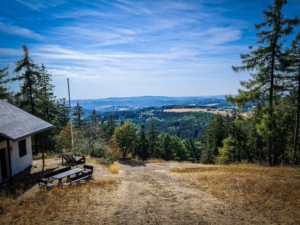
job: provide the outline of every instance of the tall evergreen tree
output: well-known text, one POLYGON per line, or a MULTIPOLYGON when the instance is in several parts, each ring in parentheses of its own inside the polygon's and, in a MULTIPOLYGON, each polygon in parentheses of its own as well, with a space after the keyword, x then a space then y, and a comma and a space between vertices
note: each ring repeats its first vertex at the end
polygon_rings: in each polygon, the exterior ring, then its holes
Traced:
POLYGON ((88 139, 88 144, 89 150, 93 149, 94 145, 94 143, 100 135, 100 126, 98 126, 98 117, 99 119, 100 115, 98 115, 95 108, 90 116, 91 120, 84 126, 84 134, 88 139))
POLYGON ((184 139, 183 141, 182 139, 182 144, 188 155, 188 158, 184 160, 195 161, 196 161, 197 150, 196 149, 194 143, 192 139, 184 139))
POLYGON ((117 126, 117 124, 113 116, 114 115, 109 115, 109 119, 108 120, 104 125, 103 129, 105 134, 106 139, 109 140, 111 138, 115 131, 115 129, 117 126))
POLYGON ((40 113, 40 116, 47 121, 50 122, 55 118, 57 113, 56 110, 55 101, 56 97, 54 94, 54 85, 51 84, 52 79, 51 78, 51 74, 49 74, 44 65, 43 63, 40 69, 40 78, 38 84, 40 90, 39 93, 40 94, 39 99, 38 105, 40 113))
POLYGON ((9 75, 8 70, 9 67, 7 66, 2 69, 0 69, 0 99, 4 99, 7 100, 10 98, 10 93, 9 88, 5 87, 4 85, 8 83, 10 80, 8 79, 9 75))
POLYGON ((151 119, 148 126, 147 138, 149 146, 150 156, 151 157, 157 158, 159 156, 156 153, 157 147, 158 133, 156 123, 154 119, 151 119))
POLYGON ((28 49, 26 45, 24 43, 23 47, 23 50, 24 54, 22 59, 17 61, 16 64, 15 62, 16 66, 15 71, 13 72, 18 74, 10 80, 14 81, 18 81, 21 82, 20 87, 20 91, 21 92, 17 93, 17 97, 20 99, 20 103, 19 107, 29 112, 34 115, 36 115, 36 111, 37 91, 38 93, 37 86, 40 78, 40 74, 39 70, 38 65, 34 63, 34 61, 30 58, 28 49), (19 72, 23 71, 23 73, 19 72), (29 108, 26 107, 29 106, 29 108))
POLYGON ((56 105, 58 111, 56 112, 58 113, 57 115, 60 127, 61 128, 66 126, 69 121, 69 105, 65 98, 62 98, 57 100, 56 105))
MULTIPOLYGON (((28 48, 24 43, 23 48, 24 54, 22 58, 15 63, 16 67, 13 72, 18 74, 10 80, 12 81, 16 81, 20 82, 20 92, 16 93, 14 97, 14 102, 17 106, 30 113, 34 115, 37 115, 36 109, 36 105, 38 100, 38 83, 40 78, 40 74, 39 70, 38 65, 34 63, 34 61, 30 58, 28 48)), ((34 135, 34 144, 35 152, 38 153, 38 135, 34 135)))
POLYGON ((219 153, 218 148, 222 147, 222 142, 228 135, 229 134, 225 131, 229 129, 225 127, 225 120, 223 116, 218 115, 215 119, 211 121, 210 126, 205 130, 203 135, 202 138, 202 143, 204 143, 205 148, 203 152, 202 150, 201 161, 203 163, 213 163, 215 159, 215 158, 219 153))
POLYGON ((255 43, 259 45, 257 49, 252 50, 252 46, 248 47, 253 51, 247 54, 241 54, 241 57, 243 66, 237 67, 233 66, 233 70, 236 72, 245 71, 254 71, 255 73, 251 74, 252 78, 247 81, 242 81, 241 85, 243 89, 238 90, 239 94, 236 98, 229 97, 228 100, 241 104, 251 101, 257 101, 264 105, 264 113, 262 123, 258 128, 268 141, 267 148, 267 160, 270 166, 273 163, 272 159, 276 154, 276 145, 275 141, 276 127, 276 120, 274 112, 278 95, 282 94, 284 90, 283 82, 282 63, 284 61, 283 46, 285 38, 293 32, 293 28, 298 24, 298 19, 286 19, 282 13, 283 7, 287 4, 287 0, 274 0, 274 6, 269 6, 267 11, 263 12, 265 17, 263 22, 260 24, 256 24, 255 27, 258 31, 257 36, 260 40, 255 43))
POLYGON ((76 128, 81 129, 83 126, 83 118, 85 115, 85 114, 82 110, 82 106, 77 102, 76 106, 74 106, 73 112, 72 116, 73 115, 74 124, 76 128))
POLYGON ((96 111, 95 108, 90 116, 91 120, 92 123, 97 124, 99 120, 100 116, 99 113, 98 115, 96 111))
POLYGON ((172 136, 168 133, 160 133, 158 137, 158 150, 159 154, 163 159, 168 160, 174 160, 176 156, 175 149, 172 147, 174 147, 172 144, 172 136))
POLYGON ((145 130, 145 126, 143 123, 141 126, 141 129, 139 133, 139 137, 138 142, 135 153, 137 156, 143 160, 147 160, 149 158, 148 143, 146 137, 145 130))
POLYGON ((182 141, 176 136, 172 136, 171 138, 172 140, 171 144, 171 148, 172 148, 175 154, 175 158, 173 159, 180 161, 185 161, 189 160, 189 156, 190 157, 188 149, 186 148, 185 147, 182 141))
MULTIPOLYGON (((290 57, 289 71, 291 75, 289 78, 290 78, 290 83, 291 89, 290 91, 291 95, 295 96, 295 103, 296 107, 295 118, 295 122, 293 142, 293 159, 295 164, 297 150, 299 143, 298 144, 299 134, 299 127, 300 105, 300 33, 298 33, 298 34, 293 42, 292 41, 291 49, 288 50, 290 57)), ((300 149, 299 151, 299 156, 300 154, 300 149)))
MULTIPOLYGON (((251 154, 252 160, 255 162, 263 162, 265 153, 264 142, 261 136, 258 134, 256 126, 257 122, 256 119, 257 119, 257 113, 255 113, 246 121, 249 123, 247 135, 247 149, 251 154)), ((260 120, 260 116, 258 116, 259 117, 258 119, 260 120)))

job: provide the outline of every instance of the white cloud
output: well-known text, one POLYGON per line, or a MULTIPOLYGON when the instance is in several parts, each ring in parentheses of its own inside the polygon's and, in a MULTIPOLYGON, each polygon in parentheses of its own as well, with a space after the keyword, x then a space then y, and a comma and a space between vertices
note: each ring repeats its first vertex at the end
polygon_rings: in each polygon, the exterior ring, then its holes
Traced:
POLYGON ((89 10, 82 9, 80 10, 69 11, 61 13, 56 13, 52 14, 55 18, 60 19, 74 18, 87 17, 97 17, 102 16, 106 17, 109 15, 104 13, 103 13, 93 10, 87 9, 89 10))
POLYGON ((65 78, 70 78, 78 80, 86 80, 86 79, 90 80, 94 80, 98 77, 96 76, 88 75, 72 71, 68 70, 50 69, 47 71, 54 76, 54 78, 62 79, 65 78))
POLYGON ((39 39, 37 40, 43 39, 43 36, 25 28, 23 28, 6 24, 0 22, 0 31, 7 33, 8 33, 25 37, 35 39, 39 39))
POLYGON ((242 32, 240 30, 229 27, 230 28, 216 28, 210 29, 204 34, 209 36, 208 40, 207 38, 207 43, 209 43, 213 45, 223 44, 229 42, 235 41, 241 38, 241 36, 242 32))
POLYGON ((31 10, 40 11, 41 9, 45 9, 47 8, 56 6, 61 4, 64 3, 64 0, 50 0, 46 1, 28 0, 15 0, 18 2, 31 9, 31 10))
POLYGON ((4 57, 4 55, 7 56, 16 56, 20 55, 20 51, 21 51, 20 49, 8 48, 0 48, 0 52, 4 57))

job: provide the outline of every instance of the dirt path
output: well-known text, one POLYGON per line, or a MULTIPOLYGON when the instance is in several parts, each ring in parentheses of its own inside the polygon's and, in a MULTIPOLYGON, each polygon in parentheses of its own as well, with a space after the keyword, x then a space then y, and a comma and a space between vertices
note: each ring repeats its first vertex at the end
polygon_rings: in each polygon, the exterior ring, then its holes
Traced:
MULTIPOLYGON (((242 212, 231 207, 228 203, 219 200, 215 198, 207 192, 200 191, 184 182, 182 182, 178 174, 169 172, 168 168, 179 165, 173 164, 148 164, 145 166, 138 166, 134 167, 117 163, 121 171, 115 178, 119 179, 120 183, 116 192, 111 196, 103 196, 105 200, 102 206, 101 216, 103 219, 101 224, 266 224, 267 221, 256 215, 252 215, 248 212, 242 212)), ((181 167, 190 165, 186 165, 180 164, 181 167)), ((112 175, 104 175, 111 177, 112 175)))
MULTIPOLYGON (((198 164, 156 163, 151 163, 135 166, 127 164, 114 163, 119 166, 120 170, 119 174, 112 174, 98 165, 94 164, 95 168, 93 176, 95 180, 108 178, 117 180, 118 184, 116 190, 109 191, 93 194, 95 200, 91 211, 89 211, 89 224, 174 224, 272 224, 261 216, 249 211, 243 211, 233 208, 229 203, 214 197, 207 191, 200 190, 184 181, 183 177, 189 175, 170 172, 170 167, 186 167, 205 166, 198 164)), ((56 168, 61 166, 60 159, 46 160, 47 167, 56 168)), ((24 194, 28 197, 33 197, 35 193, 39 190, 36 184, 24 194)), ((36 166, 32 172, 36 174, 41 167, 41 161, 33 161, 36 166)))

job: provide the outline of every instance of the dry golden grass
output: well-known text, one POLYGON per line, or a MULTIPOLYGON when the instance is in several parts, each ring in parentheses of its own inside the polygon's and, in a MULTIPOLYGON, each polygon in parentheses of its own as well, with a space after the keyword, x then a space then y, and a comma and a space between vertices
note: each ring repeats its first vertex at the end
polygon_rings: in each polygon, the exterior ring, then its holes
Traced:
POLYGON ((253 210, 254 214, 256 212, 262 213, 267 218, 276 223, 283 224, 300 224, 300 169, 281 167, 270 168, 251 165, 232 165, 227 166, 192 168, 174 168, 170 171, 182 173, 189 173, 189 176, 183 176, 183 180, 191 184, 204 191, 207 190, 216 197, 229 202, 235 206, 245 210, 253 210))
POLYGON ((118 184, 116 180, 110 179, 103 179, 89 182, 85 184, 63 188, 55 188, 49 191, 41 190, 33 197, 21 197, 17 199, 14 199, 4 194, 0 195, 0 224, 69 224, 81 224, 85 222, 93 224, 97 223, 96 219, 100 219, 93 216, 96 210, 101 210, 102 207, 98 208, 101 204, 101 193, 104 191, 110 191, 115 190, 118 184))
POLYGON ((182 164, 193 164, 193 162, 187 161, 180 161, 182 162, 176 161, 171 161, 173 160, 168 161, 160 158, 151 158, 146 161, 144 162, 147 163, 167 163, 182 164))
POLYGON ((97 164, 96 158, 92 157, 89 155, 88 155, 84 158, 86 158, 86 162, 88 162, 92 163, 97 164))
POLYGON ((103 169, 108 170, 108 167, 106 165, 102 164, 97 161, 97 158, 92 157, 88 155, 87 157, 86 155, 86 162, 89 163, 97 164, 97 166, 101 167, 103 169))
POLYGON ((152 159, 153 158, 149 159, 145 162, 150 163, 165 163, 168 162, 164 160, 159 158, 154 158, 152 159))
POLYGON ((88 156, 86 156, 86 162, 90 162, 91 163, 96 164, 102 168, 103 169, 112 173, 113 174, 118 174, 119 172, 119 167, 117 165, 113 164, 112 164, 109 166, 99 163, 98 164, 97 158, 92 157, 88 156))
MULTIPOLYGON (((48 155, 47 153, 44 153, 44 159, 51 159, 60 158, 60 154, 52 154, 48 155)), ((42 159, 42 153, 38 153, 37 155, 33 155, 33 160, 37 160, 42 159)))
POLYGON ((111 166, 110 164, 109 171, 113 174, 118 174, 119 172, 119 167, 117 165, 113 164, 111 166))
MULTIPOLYGON (((218 115, 226 116, 228 114, 230 117, 232 114, 225 111, 208 111, 207 109, 203 108, 204 109, 200 108, 176 108, 174 109, 164 109, 164 112, 173 112, 178 113, 195 112, 205 112, 213 114, 218 115)), ((248 113, 240 113, 239 115, 243 116, 244 117, 249 118, 251 115, 248 113)))

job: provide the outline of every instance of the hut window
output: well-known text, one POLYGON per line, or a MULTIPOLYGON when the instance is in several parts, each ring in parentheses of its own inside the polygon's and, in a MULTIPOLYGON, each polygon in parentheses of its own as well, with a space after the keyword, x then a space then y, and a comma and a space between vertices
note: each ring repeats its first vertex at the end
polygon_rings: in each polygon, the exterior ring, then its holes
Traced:
POLYGON ((26 139, 19 141, 18 145, 19 143, 19 154, 20 158, 27 154, 26 145, 26 139))

